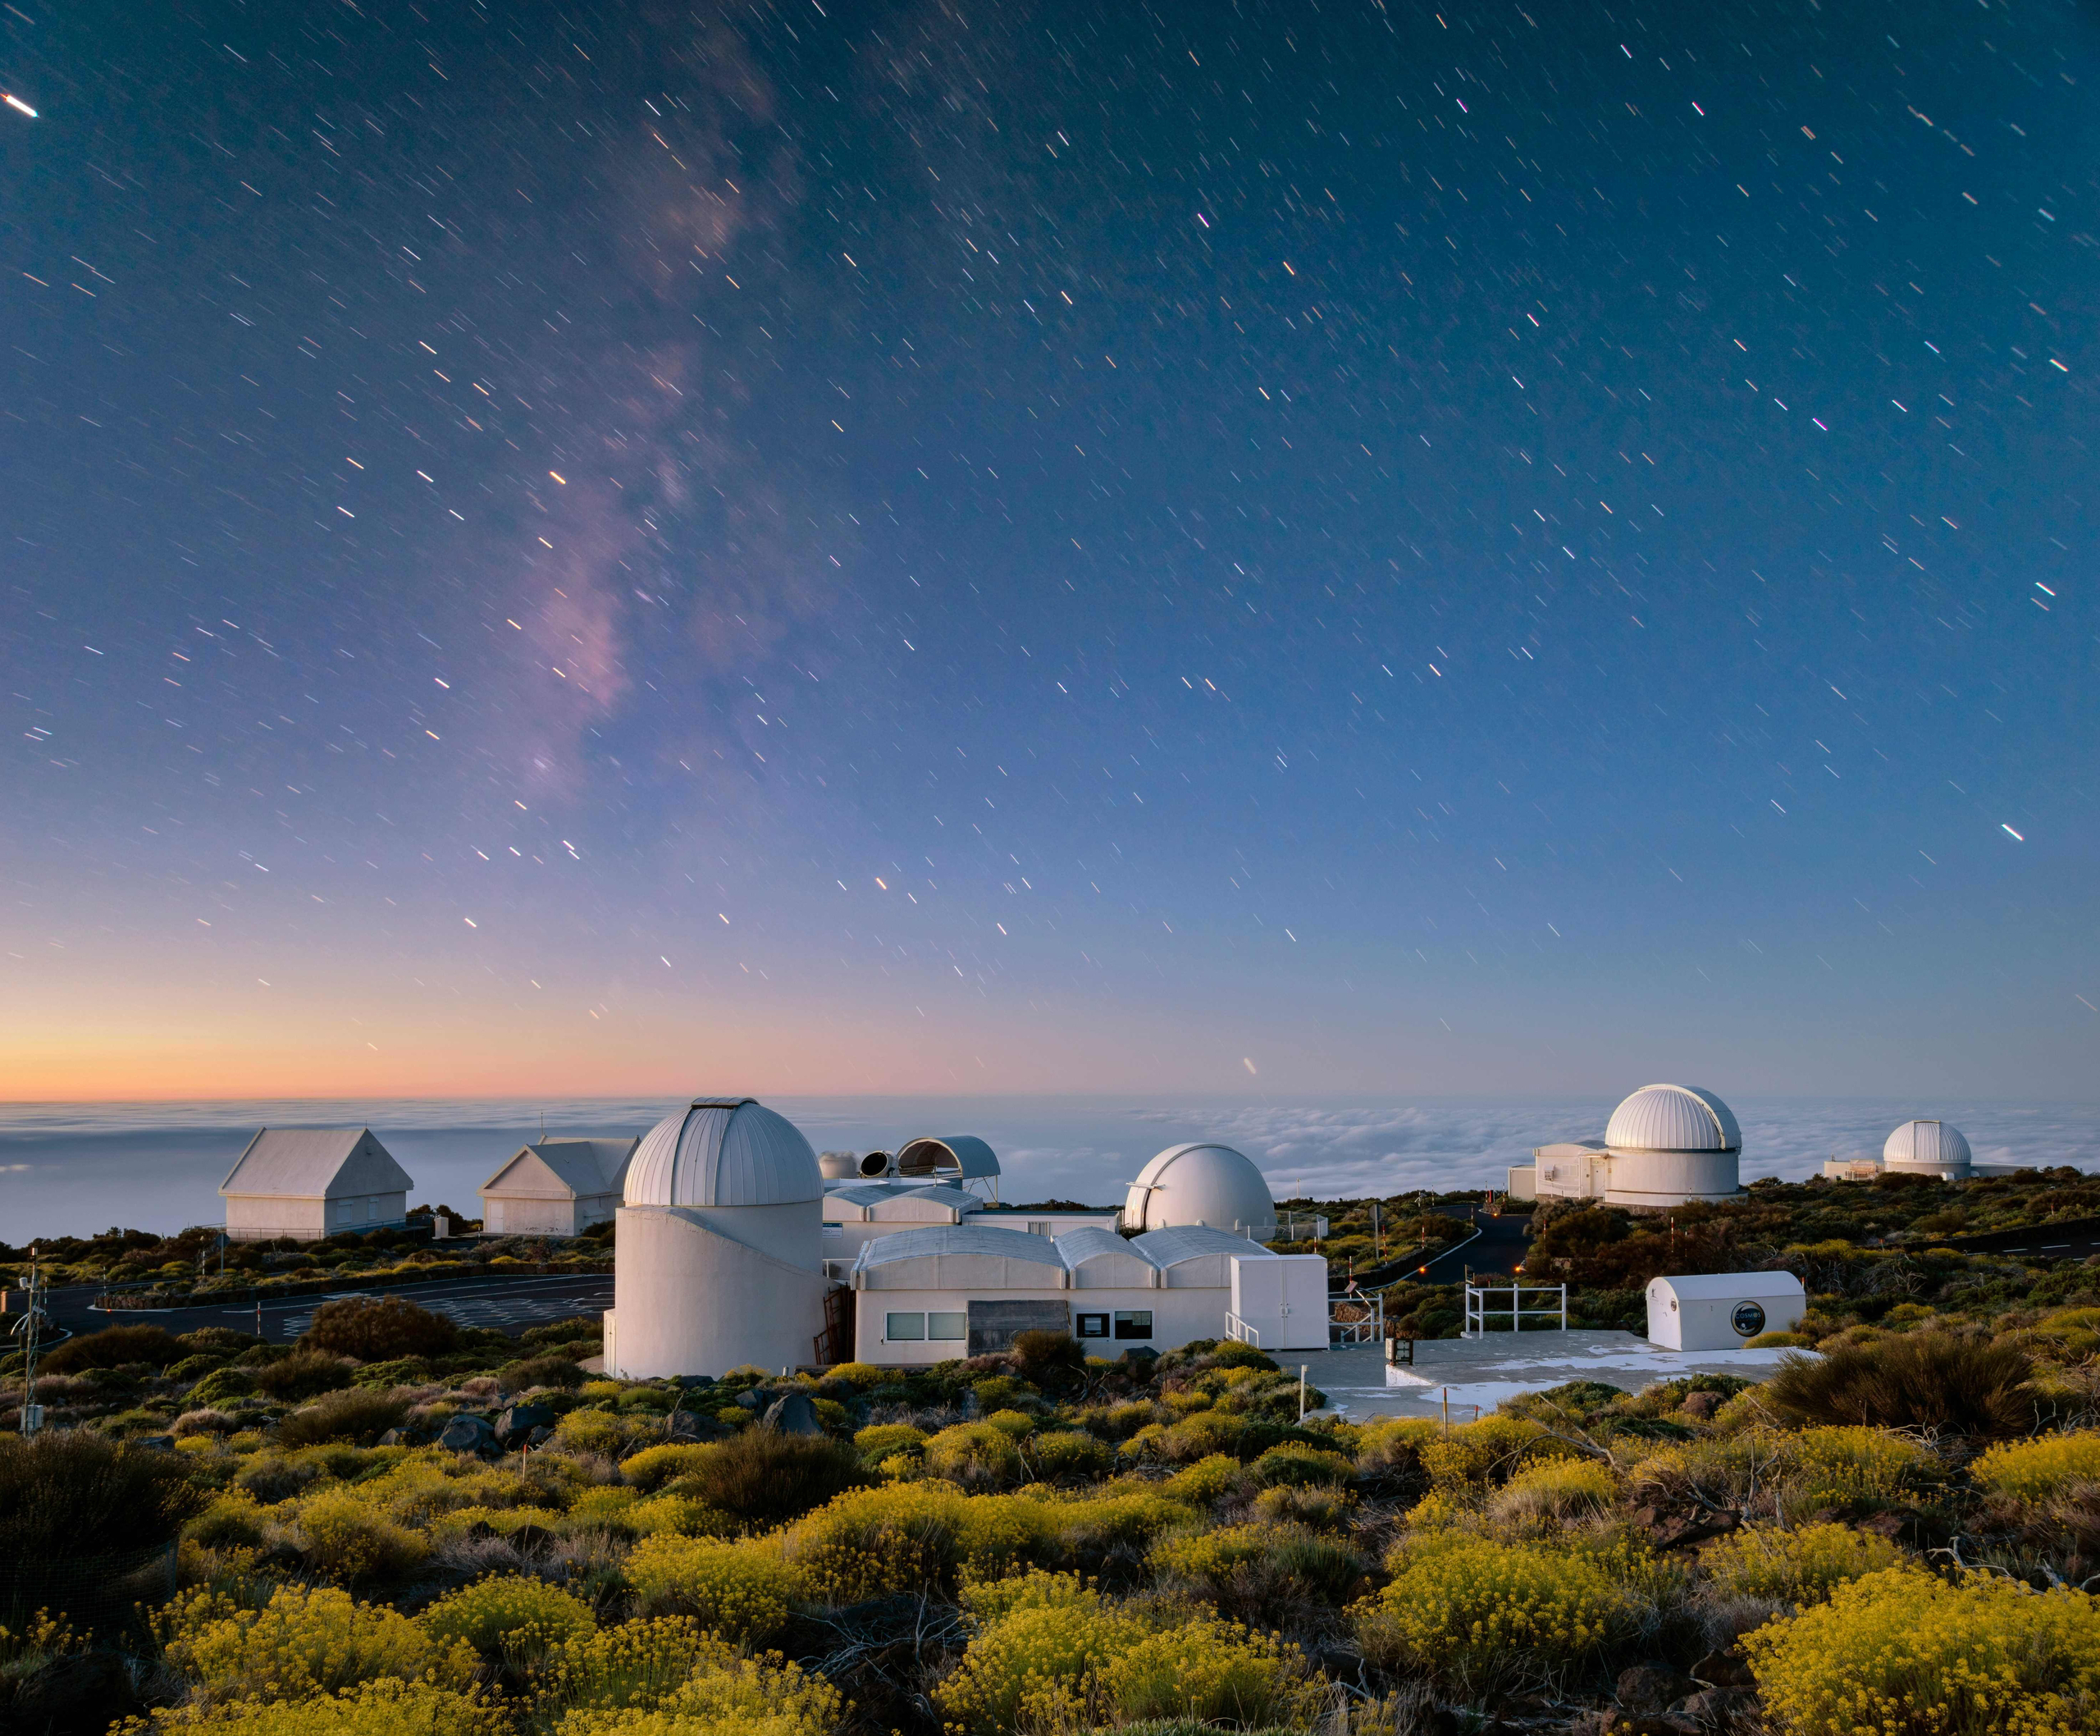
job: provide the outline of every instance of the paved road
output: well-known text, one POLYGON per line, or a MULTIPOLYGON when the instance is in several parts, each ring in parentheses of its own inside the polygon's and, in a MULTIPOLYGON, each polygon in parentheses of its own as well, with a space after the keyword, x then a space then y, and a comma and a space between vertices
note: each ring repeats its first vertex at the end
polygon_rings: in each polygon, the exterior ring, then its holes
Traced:
MULTIPOLYGON (((614 1285, 610 1274, 594 1273, 573 1277, 495 1277, 475 1283, 407 1285, 389 1290, 345 1290, 341 1295, 400 1295, 469 1327, 495 1327, 515 1335, 528 1327, 579 1315, 595 1315, 612 1305, 614 1285)), ((318 1303, 334 1299, 331 1294, 305 1295, 231 1308, 221 1304, 179 1309, 102 1313, 89 1307, 100 1291, 97 1286, 75 1286, 51 1291, 48 1306, 54 1323, 70 1332, 89 1332, 116 1323, 157 1323, 177 1334, 208 1326, 228 1326, 279 1342, 294 1339, 305 1330, 318 1303)))

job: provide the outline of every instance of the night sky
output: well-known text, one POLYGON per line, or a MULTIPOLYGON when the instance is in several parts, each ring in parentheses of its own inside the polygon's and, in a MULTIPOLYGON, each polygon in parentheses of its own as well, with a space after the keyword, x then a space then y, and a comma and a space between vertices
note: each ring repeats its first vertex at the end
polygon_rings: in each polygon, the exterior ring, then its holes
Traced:
POLYGON ((1723 1090, 2079 1095, 2095 1077, 2093 447, 2100 10, 2037 0, 1609 8, 1596 4, 781 5, 25 4, 0 11, 1 659, 12 747, 0 763, 0 1094, 13 1098, 554 1091, 1621 1090, 1674 1076, 1723 1090))

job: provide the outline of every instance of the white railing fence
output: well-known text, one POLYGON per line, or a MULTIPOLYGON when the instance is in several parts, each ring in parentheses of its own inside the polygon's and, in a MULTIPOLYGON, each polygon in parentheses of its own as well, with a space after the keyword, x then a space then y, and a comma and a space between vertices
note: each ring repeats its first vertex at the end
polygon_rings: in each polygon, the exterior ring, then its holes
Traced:
POLYGON ((1516 1332, 1548 1329, 1567 1330, 1567 1286, 1564 1283, 1558 1286, 1513 1284, 1504 1286, 1488 1286, 1467 1282, 1464 1295, 1464 1337, 1480 1337, 1491 1330, 1488 1320, 1508 1318, 1507 1330, 1516 1332), (1557 1316, 1556 1327, 1527 1325, 1557 1316), (1546 1298, 1541 1304, 1529 1305, 1529 1298, 1546 1298), (1507 1302, 1491 1302, 1490 1298, 1508 1298, 1507 1302))

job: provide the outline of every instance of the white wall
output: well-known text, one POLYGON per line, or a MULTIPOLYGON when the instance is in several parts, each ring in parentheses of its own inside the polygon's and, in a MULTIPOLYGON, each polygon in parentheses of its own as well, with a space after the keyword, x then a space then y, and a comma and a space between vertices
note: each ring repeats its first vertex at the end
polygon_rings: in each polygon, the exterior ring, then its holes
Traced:
POLYGON ((253 1240, 288 1236, 310 1241, 343 1230, 361 1230, 403 1222, 407 1214, 406 1191, 336 1196, 226 1195, 226 1233, 231 1240, 253 1240))
MULTIPOLYGON (((1042 1300, 1067 1304, 1071 1314, 1104 1313, 1112 1316, 1116 1311, 1148 1310, 1153 1315, 1153 1336, 1148 1340, 1084 1340, 1087 1354, 1112 1358, 1141 1345, 1156 1350, 1170 1350, 1194 1339, 1223 1338, 1230 1293, 1224 1287, 1171 1289, 1144 1287, 1060 1288, 988 1288, 975 1293, 979 1301, 1042 1300)), ((878 1365, 924 1366, 967 1355, 966 1345, 960 1341, 891 1341, 885 1336, 888 1313, 967 1313, 971 1291, 935 1289, 899 1290, 867 1288, 856 1294, 856 1359, 878 1365)), ((1322 1344, 1325 1343, 1323 1304, 1322 1344)))
POLYGON ((1665 1349, 1699 1351, 1734 1350, 1762 1332, 1792 1330, 1806 1313, 1806 1298, 1797 1286, 1774 1283, 1772 1273, 1746 1273, 1737 1292, 1714 1297, 1680 1297, 1667 1277, 1652 1280, 1647 1288, 1648 1337, 1651 1343, 1665 1349), (1740 1332, 1735 1319, 1736 1311, 1745 1304, 1753 1304, 1763 1311, 1763 1319, 1752 1333, 1740 1332))
POLYGON ((1739 1190, 1739 1154, 1730 1152, 1702 1153, 1642 1153, 1613 1156, 1609 1161, 1605 1197, 1608 1203, 1636 1206, 1663 1207, 1701 1199, 1731 1199, 1739 1190))
POLYGON ((811 1363, 824 1323, 823 1296, 833 1286, 811 1266, 816 1246, 816 1201, 788 1207, 728 1208, 623 1208, 617 1213, 615 1285, 619 1362, 613 1363, 609 1345, 607 1368, 630 1379, 682 1374, 720 1376, 737 1365, 753 1364, 771 1371, 811 1363), (766 1213, 805 1213, 804 1261, 792 1263, 721 1231, 720 1222, 748 1217, 759 1236, 777 1236, 781 1221, 766 1213))
POLYGON ((1228 1295, 1231 1312, 1257 1336, 1249 1340, 1266 1352, 1323 1350, 1328 1347, 1328 1269, 1323 1256, 1310 1255, 1235 1258, 1231 1262, 1231 1282, 1228 1295))

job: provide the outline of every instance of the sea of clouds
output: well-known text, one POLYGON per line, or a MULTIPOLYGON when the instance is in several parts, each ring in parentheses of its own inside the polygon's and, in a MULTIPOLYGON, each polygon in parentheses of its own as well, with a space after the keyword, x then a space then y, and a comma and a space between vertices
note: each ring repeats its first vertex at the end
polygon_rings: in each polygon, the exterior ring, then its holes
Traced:
MULTIPOLYGON (((1339 1198, 1505 1184, 1507 1168, 1545 1141, 1600 1136, 1614 1099, 1602 1098, 1434 1097, 1253 1102, 1165 1097, 1155 1101, 1011 1097, 771 1099, 820 1149, 892 1149, 915 1135, 976 1133, 1002 1155, 1003 1198, 1016 1203, 1055 1198, 1112 1204, 1153 1153, 1182 1140, 1212 1138, 1241 1149, 1262 1168, 1278 1197, 1339 1198)), ((418 1181, 412 1199, 476 1212, 476 1189, 522 1142, 548 1135, 640 1133, 675 1105, 674 1099, 236 1102, 109 1105, 0 1105, 0 1240, 22 1244, 40 1235, 89 1233, 116 1223, 163 1232, 222 1218, 217 1186, 258 1126, 370 1126, 418 1181)), ((2100 1104, 1740 1097, 1731 1100, 1744 1131, 1743 1176, 1806 1177, 1828 1156, 1875 1156, 1890 1129, 1915 1114, 1934 1113, 1964 1129, 1979 1162, 2100 1168, 2100 1104)))

